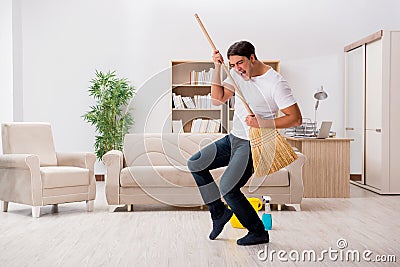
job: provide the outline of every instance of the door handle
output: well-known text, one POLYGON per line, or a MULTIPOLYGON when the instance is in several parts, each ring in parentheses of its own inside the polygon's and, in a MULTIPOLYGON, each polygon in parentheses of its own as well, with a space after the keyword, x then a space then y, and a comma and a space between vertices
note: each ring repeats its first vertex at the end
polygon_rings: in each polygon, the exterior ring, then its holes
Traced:
POLYGON ((364 129, 370 131, 374 131, 380 133, 382 132, 382 129, 378 128, 374 129, 364 129))
POLYGON ((345 130, 354 130, 354 128, 352 127, 346 127, 345 130))

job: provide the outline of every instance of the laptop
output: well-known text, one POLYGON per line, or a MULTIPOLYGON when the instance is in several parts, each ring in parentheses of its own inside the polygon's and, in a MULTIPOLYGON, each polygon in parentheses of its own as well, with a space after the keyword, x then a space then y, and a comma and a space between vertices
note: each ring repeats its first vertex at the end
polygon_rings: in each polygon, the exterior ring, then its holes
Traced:
POLYGON ((323 121, 321 124, 321 126, 317 136, 315 137, 318 139, 324 139, 329 137, 330 130, 332 125, 332 121, 323 121))

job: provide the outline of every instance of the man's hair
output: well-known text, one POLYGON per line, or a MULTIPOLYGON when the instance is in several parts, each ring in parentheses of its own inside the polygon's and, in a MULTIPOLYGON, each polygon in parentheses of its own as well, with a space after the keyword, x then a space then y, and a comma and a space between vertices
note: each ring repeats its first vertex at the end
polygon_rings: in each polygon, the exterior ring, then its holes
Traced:
POLYGON ((239 56, 246 56, 249 60, 252 53, 257 61, 257 58, 255 52, 255 48, 250 42, 246 41, 238 41, 240 42, 236 42, 229 47, 227 54, 228 60, 229 58, 229 57, 234 55, 239 56))

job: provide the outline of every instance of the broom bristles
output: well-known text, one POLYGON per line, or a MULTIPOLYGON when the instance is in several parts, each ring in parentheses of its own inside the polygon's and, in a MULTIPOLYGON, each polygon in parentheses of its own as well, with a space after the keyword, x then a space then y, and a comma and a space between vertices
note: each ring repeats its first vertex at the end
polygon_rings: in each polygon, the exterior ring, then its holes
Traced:
POLYGON ((251 148, 252 153, 253 165, 255 170, 254 175, 256 177, 263 177, 267 175, 275 172, 287 166, 296 160, 298 157, 289 143, 280 134, 276 129, 264 128, 255 128, 251 127, 249 131, 251 148))

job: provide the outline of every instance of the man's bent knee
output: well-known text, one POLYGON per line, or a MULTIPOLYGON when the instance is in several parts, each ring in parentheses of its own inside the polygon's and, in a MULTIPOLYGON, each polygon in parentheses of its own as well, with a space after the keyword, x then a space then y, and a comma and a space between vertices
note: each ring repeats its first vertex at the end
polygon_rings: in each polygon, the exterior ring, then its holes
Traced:
POLYGON ((200 168, 198 160, 200 158, 200 154, 199 152, 191 156, 187 162, 188 169, 192 172, 197 172, 201 169, 200 168))

